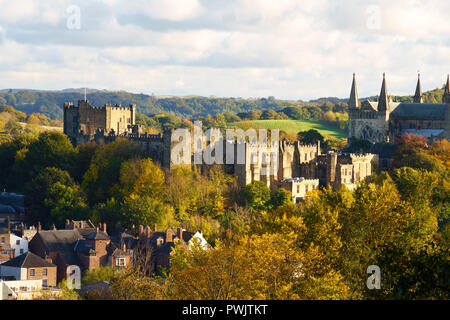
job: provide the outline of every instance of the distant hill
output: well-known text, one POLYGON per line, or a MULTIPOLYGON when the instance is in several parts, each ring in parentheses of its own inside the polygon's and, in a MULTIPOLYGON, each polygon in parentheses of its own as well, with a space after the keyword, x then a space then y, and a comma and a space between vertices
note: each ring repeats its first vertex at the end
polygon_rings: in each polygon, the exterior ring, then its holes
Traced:
MULTIPOLYGON (((87 97, 91 104, 102 107, 105 103, 127 105, 136 103, 138 113, 147 114, 170 113, 179 117, 188 118, 199 116, 214 115, 219 113, 230 112, 234 113, 247 112, 254 109, 263 110, 272 109, 277 111, 287 107, 297 107, 322 105, 327 102, 332 104, 347 103, 348 99, 342 99, 335 97, 325 97, 306 102, 299 100, 278 100, 273 97, 245 99, 239 98, 226 98, 191 96, 178 97, 172 96, 160 96, 132 93, 124 91, 113 91, 94 89, 89 88, 87 92, 87 97)), ((84 88, 70 88, 56 91, 17 89, 0 89, 0 105, 10 105, 28 115, 35 113, 41 113, 52 119, 62 120, 63 116, 62 106, 64 102, 71 102, 76 103, 80 99, 84 99, 84 88)), ((442 99, 443 89, 436 89, 424 93, 425 102, 440 102, 442 99)), ((412 97, 395 97, 399 101, 411 101, 412 97)), ((368 98, 361 98, 361 100, 376 100, 376 96, 368 98)))
MULTIPOLYGON (((264 110, 269 109, 279 110, 288 106, 301 106, 307 104, 301 101, 278 100, 271 97, 256 99, 226 98, 191 96, 180 97, 170 96, 160 96, 130 93, 125 91, 112 91, 92 89, 87 89, 87 98, 92 105, 97 106, 102 106, 105 104, 120 104, 124 106, 131 104, 136 104, 138 113, 147 114, 170 113, 180 117, 190 118, 196 116, 204 116, 211 114, 223 113, 227 111, 235 113, 244 112, 254 109, 264 110)), ((52 119, 62 119, 63 115, 62 107, 64 102, 72 102, 76 104, 77 101, 84 98, 84 88, 71 88, 57 91, 46 91, 26 90, 8 89, 0 90, 0 106, 5 105, 11 105, 16 109, 25 112, 26 114, 37 113, 41 113, 52 119)))

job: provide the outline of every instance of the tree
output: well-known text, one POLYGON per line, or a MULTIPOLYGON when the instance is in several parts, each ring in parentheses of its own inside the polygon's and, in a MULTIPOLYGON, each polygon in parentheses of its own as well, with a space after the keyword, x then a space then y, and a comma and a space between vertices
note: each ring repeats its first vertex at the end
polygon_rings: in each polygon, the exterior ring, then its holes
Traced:
POLYGON ((124 199, 129 196, 139 197, 146 196, 155 199, 163 199, 165 188, 165 176, 161 169, 156 165, 153 162, 150 158, 143 159, 137 158, 133 158, 122 163, 120 171, 120 183, 121 195, 124 199))
POLYGON ((292 204, 292 196, 291 192, 283 188, 278 188, 275 192, 272 197, 271 200, 273 207, 273 208, 277 208, 283 206, 292 204))
POLYGON ((125 139, 117 139, 117 140, 109 144, 98 147, 91 161, 89 168, 83 176, 82 187, 87 195, 90 204, 95 204, 117 196, 120 189, 119 183, 120 181, 120 170, 123 163, 133 158, 136 158, 140 156, 142 152, 140 148, 132 142, 125 139))
POLYGON ((437 173, 441 175, 445 173, 446 169, 444 163, 437 157, 432 154, 432 149, 428 147, 426 138, 424 137, 412 134, 405 134, 399 141, 399 145, 393 155, 392 167, 394 168, 409 167, 419 169, 424 169, 428 171, 437 173))
POLYGON ((61 133, 54 132, 41 134, 37 140, 33 140, 28 146, 20 151, 23 154, 16 153, 16 159, 13 168, 16 180, 16 185, 19 190, 20 188, 47 167, 53 167, 68 171, 73 170, 77 152, 67 137, 67 136, 61 133))
POLYGON ((260 236, 243 237, 238 243, 233 243, 228 246, 218 243, 214 250, 204 250, 199 246, 193 246, 189 250, 176 245, 171 261, 170 278, 173 290, 173 296, 178 299, 205 299, 220 300, 243 299, 294 299, 300 297, 293 291, 297 281, 296 275, 299 271, 299 266, 302 256, 300 252, 294 249, 292 242, 289 238, 279 234, 265 234, 260 236))
POLYGON ((48 167, 41 172, 25 186, 24 192, 26 203, 28 210, 28 217, 31 223, 36 224, 40 221, 44 226, 49 227, 53 224, 61 227, 66 219, 88 218, 83 215, 87 214, 85 202, 85 197, 80 188, 73 180, 67 171, 52 167, 48 167))
POLYGON ((28 150, 28 146, 38 137, 28 134, 23 134, 10 141, 0 144, 0 165, 2 169, 0 172, 0 186, 1 190, 6 189, 16 189, 15 183, 15 179, 13 169, 15 162, 17 153, 21 150, 28 150))
POLYGON ((322 144, 324 142, 324 138, 318 131, 314 129, 311 129, 307 131, 302 131, 298 133, 298 139, 304 144, 308 144, 312 145, 318 143, 316 142, 320 142, 322 144))
POLYGON ((261 181, 256 181, 252 183, 247 185, 243 190, 242 194, 246 202, 248 207, 254 210, 262 210, 267 209, 267 205, 270 199, 270 190, 267 185, 267 184, 261 181))

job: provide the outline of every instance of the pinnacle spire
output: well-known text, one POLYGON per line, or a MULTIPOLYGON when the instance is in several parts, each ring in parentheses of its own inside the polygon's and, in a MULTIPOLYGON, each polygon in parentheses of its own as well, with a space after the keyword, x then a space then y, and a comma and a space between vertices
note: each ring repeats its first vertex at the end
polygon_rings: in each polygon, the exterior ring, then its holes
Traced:
POLYGON ((421 87, 420 72, 418 75, 418 80, 414 97, 414 103, 423 103, 423 96, 421 87))
POLYGON ((360 107, 360 103, 358 97, 356 83, 356 76, 354 72, 353 74, 353 79, 351 91, 349 101, 349 108, 358 108, 360 107))
POLYGON ((389 111, 389 98, 388 96, 386 82, 385 73, 383 73, 383 79, 382 86, 379 99, 378 106, 378 111, 381 112, 385 111, 389 111))
POLYGON ((450 103, 450 75, 447 76, 447 81, 445 87, 444 95, 443 96, 443 103, 450 103))

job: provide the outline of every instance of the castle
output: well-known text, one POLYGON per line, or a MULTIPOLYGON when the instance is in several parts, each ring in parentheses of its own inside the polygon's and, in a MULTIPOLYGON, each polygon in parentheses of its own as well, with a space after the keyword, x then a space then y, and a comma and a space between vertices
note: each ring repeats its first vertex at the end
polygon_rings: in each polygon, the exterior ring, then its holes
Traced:
POLYGON ((406 133, 412 133, 426 137, 432 140, 449 139, 450 135, 450 80, 448 76, 442 103, 424 103, 421 85, 420 74, 419 74, 413 103, 404 102, 394 102, 388 93, 385 74, 383 74, 383 79, 381 91, 378 101, 365 101, 361 103, 358 98, 355 75, 354 73, 349 103, 349 143, 357 139, 362 140, 367 140, 373 143, 394 143, 396 138, 401 136, 406 133))
MULTIPOLYGON (((294 203, 304 198, 307 191, 330 186, 334 188, 344 185, 352 189, 371 175, 371 164, 374 154, 344 154, 331 151, 322 155, 320 144, 312 145, 303 145, 298 141, 291 143, 286 140, 280 141, 277 145, 277 150, 272 150, 270 144, 265 147, 278 156, 276 171, 268 175, 266 171, 270 164, 263 164, 260 160, 251 162, 253 154, 257 153, 262 146, 258 142, 244 141, 244 162, 238 162, 236 154, 240 143, 223 140, 221 147, 225 151, 229 143, 233 143, 234 153, 233 162, 222 165, 225 172, 237 176, 239 187, 244 187, 248 184, 257 181, 263 181, 272 189, 283 187, 291 191, 294 203)), ((102 108, 92 107, 86 99, 78 101, 78 107, 70 103, 64 103, 64 132, 75 145, 93 141, 100 143, 110 143, 120 137, 125 138, 137 144, 150 157, 164 168, 171 168, 175 166, 176 160, 171 158, 174 142, 172 138, 173 130, 165 130, 163 134, 151 134, 143 133, 141 127, 135 124, 136 106, 132 105, 126 107, 106 105, 102 108)), ((205 163, 198 165, 203 172, 209 170, 210 166, 205 163)), ((193 156, 188 158, 188 164, 194 163, 193 156)), ((203 144, 203 150, 207 144, 203 144)))

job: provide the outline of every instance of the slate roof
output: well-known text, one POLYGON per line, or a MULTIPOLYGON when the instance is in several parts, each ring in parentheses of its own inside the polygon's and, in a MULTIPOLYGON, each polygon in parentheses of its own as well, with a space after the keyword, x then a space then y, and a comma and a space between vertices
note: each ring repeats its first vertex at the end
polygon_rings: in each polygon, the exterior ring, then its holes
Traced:
POLYGON ((109 240, 109 236, 105 233, 101 231, 98 232, 94 231, 96 232, 92 232, 86 236, 85 237, 86 239, 93 240, 109 240))
POLYGON ((438 136, 445 131, 442 129, 406 129, 401 131, 402 135, 408 133, 410 133, 423 136, 423 137, 430 138, 433 136, 438 136))
POLYGON ((75 245, 78 240, 82 240, 83 238, 78 231, 79 230, 56 230, 40 231, 39 234, 42 239, 47 247, 49 251, 73 251, 75 245))
POLYGON ((55 267, 57 266, 53 264, 30 252, 26 253, 9 260, 1 265, 2 266, 6 266, 20 268, 27 268, 50 267, 55 267))
POLYGON ((24 207, 24 195, 13 193, 1 192, 0 195, 0 203, 3 204, 14 206, 24 207))
MULTIPOLYGON (((153 247, 157 247, 156 242, 159 237, 162 237, 165 241, 166 237, 166 232, 156 231, 158 232, 152 232, 149 240, 148 240, 150 245, 153 247)), ((194 234, 194 233, 186 231, 183 230, 182 238, 185 243, 189 242, 189 239, 190 241, 194 234)), ((172 231, 173 239, 177 236, 177 233, 174 231, 172 231)))
POLYGON ((76 252, 68 251, 60 251, 62 252, 58 252, 58 254, 63 261, 68 265, 76 265, 81 266, 83 265, 81 260, 78 256, 76 252))
POLYGON ((85 240, 78 240, 75 245, 74 250, 74 251, 88 253, 91 251, 89 250, 94 250, 94 247, 91 245, 87 244, 85 240))
POLYGON ((16 209, 15 211, 14 207, 10 206, 11 205, 0 204, 0 212, 3 213, 16 213, 16 209))
POLYGON ((422 119, 441 120, 445 120, 445 116, 446 104, 419 103, 401 103, 390 113, 390 117, 394 119, 422 119))
POLYGON ((90 234, 94 232, 96 232, 96 228, 77 228, 78 232, 84 237, 85 237, 90 234))

